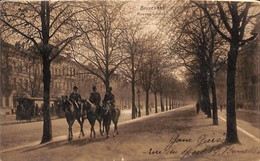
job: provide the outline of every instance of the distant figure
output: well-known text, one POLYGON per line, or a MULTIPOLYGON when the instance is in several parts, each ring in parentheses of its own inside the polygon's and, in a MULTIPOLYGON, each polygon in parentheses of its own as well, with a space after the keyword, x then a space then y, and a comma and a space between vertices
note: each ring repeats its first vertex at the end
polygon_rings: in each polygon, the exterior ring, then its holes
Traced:
POLYGON ((20 120, 22 111, 21 101, 18 102, 18 103, 16 115, 16 120, 20 120))
POLYGON ((70 96, 70 102, 71 100, 75 108, 76 107, 77 109, 81 109, 80 103, 81 99, 81 97, 79 93, 77 92, 78 88, 77 86, 74 86, 73 90, 73 94, 72 92, 70 96))
POLYGON ((220 109, 222 113, 222 108, 223 108, 222 104, 220 104, 220 109))
POLYGON ((199 113, 200 107, 199 102, 197 102, 196 107, 197 115, 199 113))

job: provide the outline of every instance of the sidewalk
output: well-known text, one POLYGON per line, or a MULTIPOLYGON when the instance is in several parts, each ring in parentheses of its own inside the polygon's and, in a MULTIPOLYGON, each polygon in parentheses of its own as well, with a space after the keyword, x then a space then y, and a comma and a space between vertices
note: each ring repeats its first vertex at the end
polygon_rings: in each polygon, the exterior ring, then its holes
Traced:
MULTIPOLYGON (((31 120, 16 120, 16 115, 14 114, 10 115, 0 115, 0 125, 2 126, 16 124, 26 123, 30 123, 34 122, 43 121, 43 118, 41 117, 35 118, 31 120)), ((59 117, 57 116, 51 116, 51 118, 52 120, 57 119, 59 119, 59 117)))
MULTIPOLYGON (((0 154, 1 159, 5 161, 26 160, 51 160, 100 161, 117 161, 121 160, 128 161, 154 161, 195 160, 219 160, 228 161, 259 160, 260 156, 260 145, 255 141, 240 131, 238 133, 240 144, 231 145, 224 143, 226 132, 226 123, 219 118, 219 126, 212 126, 212 119, 201 113, 196 116, 195 106, 187 106, 146 117, 135 119, 119 125, 119 135, 107 139, 98 135, 96 139, 90 139, 88 136, 80 139, 76 139, 70 142, 65 140, 54 141, 46 144, 34 146, 0 154)), ((253 134, 260 138, 259 134, 253 134)))

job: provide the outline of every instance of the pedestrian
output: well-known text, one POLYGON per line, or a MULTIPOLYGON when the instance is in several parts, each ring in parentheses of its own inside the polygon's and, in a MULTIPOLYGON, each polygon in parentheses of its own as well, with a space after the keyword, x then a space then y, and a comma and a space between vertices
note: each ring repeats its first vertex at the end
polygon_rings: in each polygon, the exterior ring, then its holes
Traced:
POLYGON ((222 104, 220 104, 220 109, 222 113, 222 108, 223 108, 222 104))
POLYGON ((200 109, 199 102, 197 102, 196 107, 196 111, 198 115, 200 109))

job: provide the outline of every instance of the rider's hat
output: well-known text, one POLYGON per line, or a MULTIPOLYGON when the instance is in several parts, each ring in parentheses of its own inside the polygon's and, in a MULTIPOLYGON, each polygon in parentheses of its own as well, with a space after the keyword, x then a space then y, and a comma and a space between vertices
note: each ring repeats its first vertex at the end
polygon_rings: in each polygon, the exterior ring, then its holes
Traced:
POLYGON ((96 86, 95 85, 91 88, 94 90, 96 90, 96 86))
POLYGON ((76 86, 74 86, 73 89, 76 90, 79 88, 76 86))

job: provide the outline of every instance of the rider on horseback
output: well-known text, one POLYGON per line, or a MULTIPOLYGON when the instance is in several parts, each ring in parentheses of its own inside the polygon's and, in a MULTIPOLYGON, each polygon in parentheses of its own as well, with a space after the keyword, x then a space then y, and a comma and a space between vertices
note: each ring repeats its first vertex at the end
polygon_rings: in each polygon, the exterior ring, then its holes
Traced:
POLYGON ((70 102, 71 100, 74 106, 75 107, 79 110, 81 110, 80 101, 81 101, 81 97, 79 93, 77 92, 78 88, 77 86, 74 86, 73 90, 73 94, 72 92, 70 96, 70 102))
POLYGON ((108 91, 106 93, 103 101, 103 105, 107 105, 107 103, 110 103, 112 108, 112 111, 116 110, 115 109, 115 98, 113 93, 112 92, 112 87, 109 87, 108 91))
POLYGON ((100 104, 101 98, 99 93, 97 92, 96 91, 96 86, 94 86, 92 87, 93 91, 90 96, 89 101, 94 104, 97 108, 97 112, 100 113, 101 111, 100 104))

